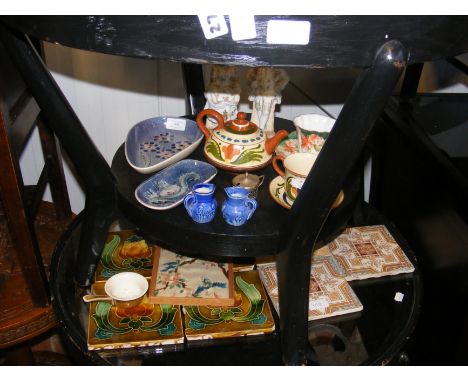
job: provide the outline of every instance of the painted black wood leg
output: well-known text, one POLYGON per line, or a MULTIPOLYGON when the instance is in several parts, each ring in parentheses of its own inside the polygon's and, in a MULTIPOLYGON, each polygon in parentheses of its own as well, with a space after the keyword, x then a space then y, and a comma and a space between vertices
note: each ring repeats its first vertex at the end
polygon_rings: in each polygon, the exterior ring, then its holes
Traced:
POLYGON ((82 257, 78 257, 76 264, 75 278, 81 286, 88 286, 92 282, 95 270, 103 249, 109 227, 115 219, 117 214, 114 205, 113 199, 108 201, 96 197, 94 198, 87 195, 83 225, 82 226, 79 247, 79 253, 82 257), (86 257, 81 255, 86 253, 86 257))
POLYGON ((186 98, 187 110, 189 114, 196 115, 204 108, 206 101, 204 94, 205 90, 204 87, 203 72, 203 68, 201 64, 197 64, 183 63, 182 67, 184 82, 186 90, 186 98))
POLYGON ((422 63, 417 63, 415 64, 409 65, 406 69, 400 93, 400 97, 403 102, 407 102, 411 99, 416 95, 424 64, 422 63))
POLYGON ((406 50, 399 41, 391 40, 381 46, 377 52, 372 66, 364 70, 357 80, 311 172, 303 185, 301 192, 282 228, 281 236, 284 247, 280 249, 277 259, 280 306, 280 318, 283 359, 286 364, 295 365, 306 364, 314 361, 307 339, 308 297, 310 277, 311 253, 323 225, 327 218, 332 204, 350 171, 362 152, 365 142, 405 66, 407 58, 406 50), (307 197, 314 194, 313 198, 307 197))
POLYGON ((84 185, 87 199, 85 210, 87 232, 81 238, 77 270, 75 277, 78 284, 82 286, 90 285, 91 277, 103 245, 103 241, 108 228, 109 220, 115 208, 115 179, 107 163, 94 144, 63 94, 30 42, 27 36, 15 33, 0 23, 0 38, 17 68, 42 111, 42 115, 46 123, 53 131, 71 160, 84 185))

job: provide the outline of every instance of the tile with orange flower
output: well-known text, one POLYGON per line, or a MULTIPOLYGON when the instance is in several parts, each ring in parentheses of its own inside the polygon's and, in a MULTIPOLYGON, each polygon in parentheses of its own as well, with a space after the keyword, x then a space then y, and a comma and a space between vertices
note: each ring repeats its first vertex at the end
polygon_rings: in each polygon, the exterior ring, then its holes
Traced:
MULTIPOLYGON (((144 300, 139 306, 128 308, 113 307, 108 301, 100 301, 91 303, 89 307, 89 315, 87 339, 88 349, 93 350, 153 346, 159 346, 179 344, 184 342, 181 311, 180 307, 171 305, 157 305, 149 303, 146 296, 144 300)), ((91 289, 93 294, 104 294, 104 282, 98 282, 93 284, 91 289)))
POLYGON ((120 272, 129 271, 138 273, 146 277, 150 277, 153 266, 153 262, 155 246, 148 242, 137 232, 130 230, 109 232, 107 236, 105 245, 95 273, 95 281, 104 281, 115 274, 120 272))

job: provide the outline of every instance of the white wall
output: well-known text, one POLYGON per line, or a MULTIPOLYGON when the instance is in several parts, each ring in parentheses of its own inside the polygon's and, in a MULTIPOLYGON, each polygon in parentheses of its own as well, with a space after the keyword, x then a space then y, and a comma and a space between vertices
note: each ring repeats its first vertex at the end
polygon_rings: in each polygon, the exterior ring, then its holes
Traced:
MULTIPOLYGON (((156 116, 177 116, 186 114, 181 67, 178 63, 113 56, 83 51, 46 43, 45 48, 46 62, 53 76, 87 131, 93 141, 109 164, 117 148, 122 144, 129 129, 138 122, 144 119, 156 116)), ((297 115, 307 113, 325 113, 311 102, 311 98, 333 116, 337 117, 359 71, 351 69, 321 69, 315 70, 287 69, 292 83, 301 89, 301 92, 289 84, 283 92, 283 99, 276 116, 292 120, 297 115)), ((37 182, 43 159, 38 136, 35 132, 21 160, 21 165, 26 185, 37 182)), ((77 213, 84 208, 84 193, 65 156, 65 174, 73 211, 77 213)), ((420 90, 444 88, 444 83, 430 81, 441 76, 440 70, 450 71, 450 68, 428 67, 423 75, 430 79, 421 83, 420 90)), ((465 80, 457 78, 453 81, 452 75, 452 84, 445 81, 446 89, 466 92, 468 88, 465 80)), ((243 91, 239 110, 250 112, 251 106, 247 99, 247 93, 243 91)), ((245 69, 240 68, 240 77, 246 90, 243 74, 245 69)), ((45 200, 51 200, 50 193, 46 192, 45 200)), ((209 65, 204 71, 209 74, 209 65)))

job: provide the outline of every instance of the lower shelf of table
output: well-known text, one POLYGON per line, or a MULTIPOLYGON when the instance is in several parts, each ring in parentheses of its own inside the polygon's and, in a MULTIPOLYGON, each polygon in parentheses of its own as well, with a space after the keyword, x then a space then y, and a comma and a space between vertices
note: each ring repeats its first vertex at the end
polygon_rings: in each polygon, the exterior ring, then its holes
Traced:
MULTIPOLYGON (((52 292, 54 296, 54 306, 65 337, 65 343, 69 345, 72 354, 79 363, 128 365, 137 364, 174 365, 274 365, 282 363, 280 336, 280 322, 272 307, 276 328, 274 334, 223 339, 186 342, 182 344, 151 347, 109 350, 89 351, 87 346, 86 335, 89 311, 87 305, 82 302, 81 297, 87 291, 76 286, 73 280, 73 271, 77 254, 82 216, 79 216, 59 243, 52 262, 52 292)), ((420 292, 420 278, 416 267, 415 273, 366 280, 354 281, 349 283, 365 308, 362 312, 309 322, 309 340, 317 356, 317 365, 331 365, 386 364, 392 360, 402 348, 413 330, 419 310, 420 292), (397 292, 403 293, 404 297, 402 302, 395 301, 394 297, 397 292)), ((410 259, 416 264, 413 254, 393 226, 376 211, 368 206, 364 210, 366 225, 385 224, 410 259)))

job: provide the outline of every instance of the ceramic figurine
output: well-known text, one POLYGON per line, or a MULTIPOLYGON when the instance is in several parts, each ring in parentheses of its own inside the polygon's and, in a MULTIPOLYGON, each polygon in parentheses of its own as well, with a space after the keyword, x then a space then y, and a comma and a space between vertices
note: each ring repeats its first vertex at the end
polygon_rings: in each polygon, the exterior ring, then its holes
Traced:
POLYGON ((185 197, 184 201, 184 205, 188 213, 193 220, 198 223, 208 223, 214 218, 216 210, 217 204, 216 200, 214 199, 215 185, 211 183, 204 184, 198 184, 193 187, 192 192, 185 197))
MULTIPOLYGON (((218 65, 213 65, 211 69, 210 80, 205 93, 205 97, 207 101, 204 109, 211 109, 215 110, 221 114, 225 122, 235 118, 238 111, 238 106, 240 98, 241 88, 238 78, 237 68, 235 67, 218 65)), ((217 120, 211 117, 208 117, 206 124, 207 129, 214 129, 217 125, 217 120)))
POLYGON ((249 88, 249 100, 253 102, 253 108, 251 121, 259 126, 266 134, 268 138, 274 135, 274 113, 276 105, 281 103, 281 93, 289 81, 289 77, 284 69, 260 67, 251 69, 246 72, 246 76, 249 88))
POLYGON ((251 218, 257 207, 257 201, 248 197, 249 191, 242 187, 235 186, 225 188, 225 190, 227 197, 222 206, 222 211, 223 217, 228 224, 235 226, 239 226, 244 224, 251 218))
POLYGON ((236 119, 225 123, 221 114, 214 110, 206 109, 198 114, 197 119, 197 124, 206 138, 206 142, 204 148, 204 152, 206 159, 215 166, 229 171, 240 172, 252 171, 260 169, 266 166, 270 163, 273 152, 280 141, 288 135, 287 130, 280 130, 272 138, 267 138, 263 131, 253 123, 246 120, 246 113, 239 112, 236 119), (213 130, 209 130, 205 125, 203 121, 203 116, 212 116, 218 121, 218 127, 213 130))

